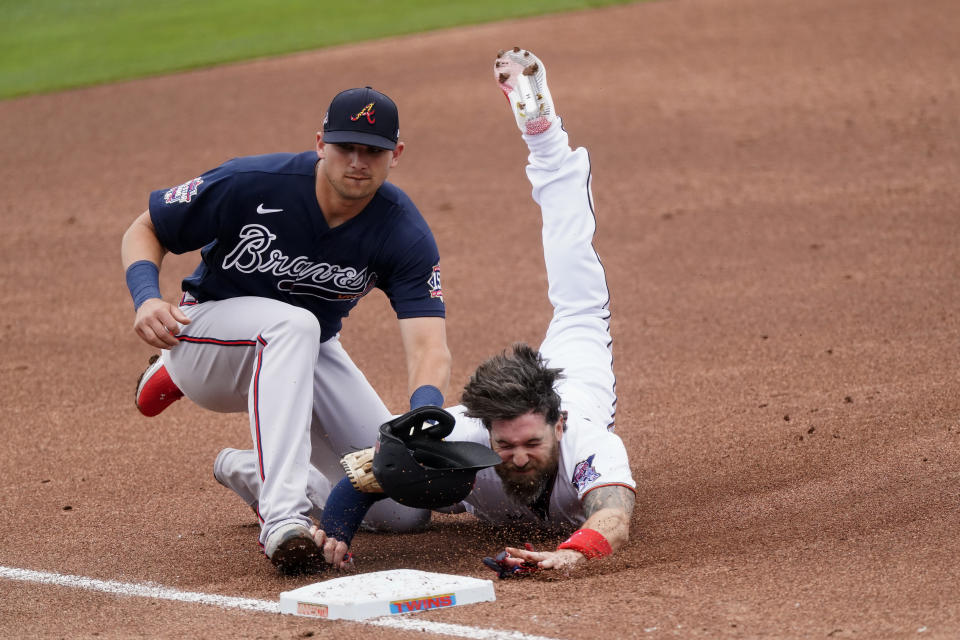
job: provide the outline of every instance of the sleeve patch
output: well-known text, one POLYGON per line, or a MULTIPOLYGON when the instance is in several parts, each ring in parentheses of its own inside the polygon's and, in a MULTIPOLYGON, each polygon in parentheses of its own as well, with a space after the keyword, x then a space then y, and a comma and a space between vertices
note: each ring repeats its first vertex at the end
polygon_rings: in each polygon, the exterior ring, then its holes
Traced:
POLYGON ((202 177, 198 177, 172 188, 165 192, 163 199, 165 204, 184 203, 188 203, 197 194, 199 186, 203 183, 202 177))
POLYGON ((433 266, 431 275, 428 281, 428 286, 430 290, 430 298, 439 298, 442 303, 444 301, 443 296, 440 277, 440 271, 439 264, 433 266))
POLYGON ((600 475, 593 466, 595 454, 584 460, 578 463, 575 467, 571 483, 578 487, 578 491, 583 491, 588 484, 600 478, 600 475))

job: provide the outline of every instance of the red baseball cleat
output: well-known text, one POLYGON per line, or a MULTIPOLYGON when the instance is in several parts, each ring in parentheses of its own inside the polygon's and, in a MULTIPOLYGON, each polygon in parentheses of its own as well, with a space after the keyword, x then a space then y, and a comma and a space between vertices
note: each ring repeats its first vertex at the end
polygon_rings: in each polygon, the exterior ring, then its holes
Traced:
POLYGON ((141 375, 138 381, 135 398, 137 408, 144 416, 153 417, 165 410, 170 404, 183 397, 183 393, 171 379, 159 355, 155 355, 150 358, 148 367, 141 375))

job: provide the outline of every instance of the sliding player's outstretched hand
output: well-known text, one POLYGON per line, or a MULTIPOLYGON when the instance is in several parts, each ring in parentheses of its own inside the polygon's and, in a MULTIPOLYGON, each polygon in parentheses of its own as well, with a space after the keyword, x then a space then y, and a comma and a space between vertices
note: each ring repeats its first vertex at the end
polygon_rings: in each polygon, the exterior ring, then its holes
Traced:
MULTIPOLYGON (((536 562, 528 561, 518 557, 510 552, 519 550, 508 548, 502 551, 493 557, 484 557, 482 561, 489 568, 498 573, 498 578, 502 579, 514 577, 525 577, 537 572, 540 568, 536 562)), ((532 546, 527 543, 526 547, 528 551, 532 551, 532 546)))

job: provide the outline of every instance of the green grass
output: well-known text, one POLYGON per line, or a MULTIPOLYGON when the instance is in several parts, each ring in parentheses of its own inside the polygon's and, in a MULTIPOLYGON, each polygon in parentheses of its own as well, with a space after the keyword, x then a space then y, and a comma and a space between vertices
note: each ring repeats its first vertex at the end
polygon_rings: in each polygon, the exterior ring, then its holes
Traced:
POLYGON ((623 3, 627 0, 391 0, 155 0, 0 0, 0 99, 109 82, 241 60, 442 28, 539 14, 623 3))

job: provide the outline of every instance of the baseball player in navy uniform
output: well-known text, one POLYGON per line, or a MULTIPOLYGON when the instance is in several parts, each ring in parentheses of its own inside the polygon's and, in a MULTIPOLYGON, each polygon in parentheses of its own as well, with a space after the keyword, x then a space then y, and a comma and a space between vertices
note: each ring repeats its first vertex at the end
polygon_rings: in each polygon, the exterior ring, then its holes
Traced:
MULTIPOLYGON (((616 398, 611 349, 609 298, 604 269, 592 245, 595 223, 590 185, 591 169, 586 149, 571 150, 547 86, 545 67, 532 53, 517 48, 499 54, 493 72, 506 97, 530 151, 526 171, 542 213, 542 239, 553 317, 538 351, 521 343, 482 363, 462 393, 461 404, 448 410, 457 420, 448 441, 467 441, 485 445, 501 456, 501 464, 478 471, 473 487, 462 501, 437 511, 469 513, 493 525, 529 524, 567 537, 552 551, 509 546, 483 561, 502 577, 519 576, 542 570, 568 570, 585 561, 613 553, 627 542, 636 486, 622 440, 613 432, 616 398)), ((350 566, 348 548, 365 510, 388 493, 399 497, 397 487, 376 487, 380 495, 365 494, 358 477, 376 470, 377 454, 359 452, 344 459, 347 466, 366 460, 332 489, 314 535, 328 562, 339 569, 350 566)), ((242 496, 251 495, 243 478, 253 477, 253 456, 235 456, 226 483, 242 496)), ((409 486, 427 486, 414 476, 409 486)))
MULTIPOLYGON (((311 503, 306 494, 310 472, 332 483, 344 476, 338 460, 348 452, 372 445, 380 425, 392 415, 341 346, 338 336, 343 318, 372 287, 383 289, 396 313, 407 362, 411 407, 441 405, 450 370, 437 246, 430 229, 408 195, 385 179, 402 155, 397 108, 389 97, 367 86, 341 92, 332 100, 312 151, 235 158, 180 185, 151 192, 148 209, 133 222, 122 240, 122 258, 137 314, 133 329, 142 340, 163 351, 143 374, 137 388, 137 406, 144 415, 154 416, 184 394, 201 407, 220 412, 248 412, 253 445, 255 508, 261 525, 260 544, 279 571, 293 574, 320 569, 323 555, 309 532, 311 503), (183 282, 179 305, 162 300, 157 275, 164 255, 201 249, 202 262, 183 282)), ((430 513, 383 501, 384 508, 368 515, 368 523, 399 532, 419 528, 430 513)))

